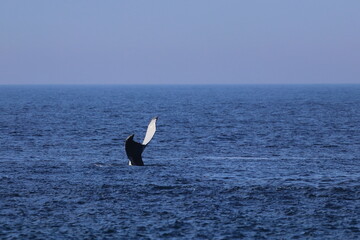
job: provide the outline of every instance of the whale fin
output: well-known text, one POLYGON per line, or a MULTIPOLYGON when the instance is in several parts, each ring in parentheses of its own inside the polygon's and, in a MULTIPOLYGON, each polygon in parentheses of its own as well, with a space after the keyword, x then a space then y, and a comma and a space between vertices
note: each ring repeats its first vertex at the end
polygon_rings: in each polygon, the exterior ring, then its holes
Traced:
POLYGON ((134 141, 133 138, 134 138, 134 134, 131 135, 126 139, 125 144, 125 148, 126 154, 129 160, 129 165, 143 166, 144 164, 142 160, 142 153, 146 147, 153 137, 156 131, 156 122, 158 118, 156 117, 150 120, 144 140, 142 144, 134 141))
POLYGON ((153 118, 152 118, 148 126, 146 134, 142 144, 145 145, 146 145, 150 142, 154 135, 156 131, 156 122, 158 118, 159 117, 155 117, 153 118))

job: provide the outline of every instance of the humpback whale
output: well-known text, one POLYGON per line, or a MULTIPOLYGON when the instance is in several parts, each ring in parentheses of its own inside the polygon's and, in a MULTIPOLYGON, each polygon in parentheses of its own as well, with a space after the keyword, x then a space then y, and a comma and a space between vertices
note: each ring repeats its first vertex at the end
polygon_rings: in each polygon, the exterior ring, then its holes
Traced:
POLYGON ((134 134, 130 135, 126 140, 125 143, 125 148, 126 154, 129 160, 129 165, 141 166, 145 166, 144 165, 142 158, 142 153, 146 147, 153 137, 156 131, 156 122, 158 118, 159 117, 155 117, 153 118, 152 118, 148 126, 143 143, 139 143, 134 141, 133 138, 134 138, 134 134))

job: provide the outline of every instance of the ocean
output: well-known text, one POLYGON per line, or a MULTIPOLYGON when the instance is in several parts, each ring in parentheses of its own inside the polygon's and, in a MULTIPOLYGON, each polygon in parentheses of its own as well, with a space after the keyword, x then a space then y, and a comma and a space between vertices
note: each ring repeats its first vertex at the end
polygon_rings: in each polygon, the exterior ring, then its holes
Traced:
POLYGON ((0 86, 0 239, 360 239, 360 85, 186 85, 172 86, 160 85, 138 86, 0 86), (135 141, 142 142, 150 119, 158 115, 157 132, 143 154, 144 167, 129 166, 124 149, 124 141, 130 134, 135 134, 135 141))

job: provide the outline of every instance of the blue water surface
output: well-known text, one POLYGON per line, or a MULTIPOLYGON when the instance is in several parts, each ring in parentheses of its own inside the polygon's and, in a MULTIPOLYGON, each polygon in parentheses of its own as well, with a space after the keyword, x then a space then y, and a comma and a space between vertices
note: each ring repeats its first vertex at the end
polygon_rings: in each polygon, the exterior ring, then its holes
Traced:
POLYGON ((178 86, 0 86, 0 239, 360 239, 360 85, 298 85, 178 86), (124 148, 124 141, 128 135, 135 133, 135 140, 142 142, 149 120, 155 116, 159 116, 157 131, 154 138, 143 153, 144 167, 128 166, 124 148))

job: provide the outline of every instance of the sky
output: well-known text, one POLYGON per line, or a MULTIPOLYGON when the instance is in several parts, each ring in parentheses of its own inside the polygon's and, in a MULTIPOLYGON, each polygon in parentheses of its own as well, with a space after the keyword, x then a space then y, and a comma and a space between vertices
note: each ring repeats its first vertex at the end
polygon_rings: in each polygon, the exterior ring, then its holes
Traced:
POLYGON ((313 84, 360 83, 360 0, 303 0, 299 1, 283 0, 50 0, 0 0, 0 84, 313 84))

